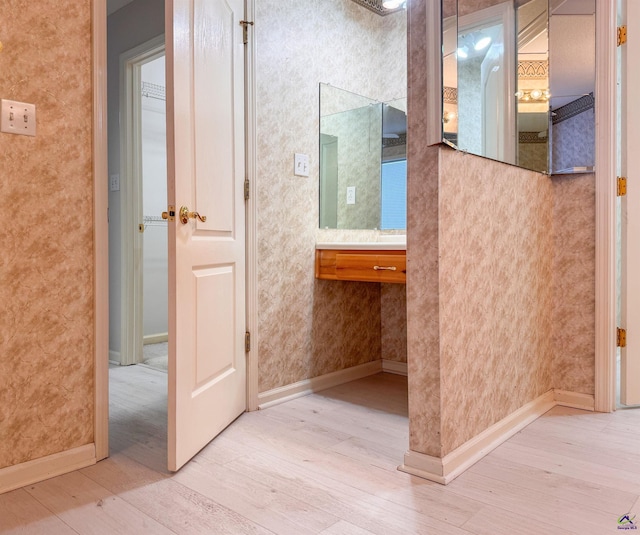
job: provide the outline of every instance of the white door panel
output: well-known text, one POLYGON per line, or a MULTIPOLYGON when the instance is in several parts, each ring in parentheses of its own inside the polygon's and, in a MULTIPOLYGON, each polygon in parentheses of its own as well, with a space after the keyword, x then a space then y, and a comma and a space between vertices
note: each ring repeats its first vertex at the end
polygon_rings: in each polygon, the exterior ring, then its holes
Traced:
POLYGON ((245 322, 245 242, 243 185, 244 175, 244 50, 241 21, 244 9, 243 0, 167 0, 167 24, 168 180, 168 204, 175 206, 176 220, 170 224, 169 279, 169 470, 177 470, 241 413, 246 407, 246 378, 244 344, 245 322), (179 218, 180 206, 185 206, 207 218, 204 222, 192 217, 185 225, 179 218))
POLYGON ((628 42, 621 48, 622 60, 622 174, 628 178, 628 188, 627 195, 621 199, 622 215, 622 326, 627 332, 627 347, 621 350, 620 401, 625 405, 640 405, 640 205, 640 126, 640 104, 636 96, 637 88, 640 83, 640 72, 637 61, 637 54, 640 50, 640 1, 628 0, 623 5, 627 15, 623 15, 628 31, 628 42))

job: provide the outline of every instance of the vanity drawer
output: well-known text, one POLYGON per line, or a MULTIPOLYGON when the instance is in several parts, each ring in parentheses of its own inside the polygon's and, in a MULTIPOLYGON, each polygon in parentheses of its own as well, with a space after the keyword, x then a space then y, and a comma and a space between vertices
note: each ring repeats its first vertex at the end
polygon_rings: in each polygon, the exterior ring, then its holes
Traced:
POLYGON ((397 283, 406 283, 406 251, 396 250, 339 250, 321 249, 316 251, 316 277, 320 279, 354 281, 397 283))

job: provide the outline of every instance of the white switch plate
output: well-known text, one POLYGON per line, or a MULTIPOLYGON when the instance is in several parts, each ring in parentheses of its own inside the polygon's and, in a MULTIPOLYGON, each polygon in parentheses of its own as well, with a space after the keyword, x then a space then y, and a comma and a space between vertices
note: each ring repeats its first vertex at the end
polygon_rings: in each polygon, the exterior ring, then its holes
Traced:
POLYGON ((354 205, 356 202, 356 187, 354 186, 348 186, 347 189, 346 204, 349 205, 354 205))
POLYGON ((2 99, 0 109, 0 131, 6 133, 32 136, 36 136, 36 109, 35 104, 29 104, 10 100, 2 99))
POLYGON ((309 155, 303 154, 295 153, 294 158, 294 173, 296 176, 300 176, 309 177, 309 155))
POLYGON ((111 174, 110 177, 109 188, 112 192, 121 190, 120 189, 120 178, 119 174, 111 174))

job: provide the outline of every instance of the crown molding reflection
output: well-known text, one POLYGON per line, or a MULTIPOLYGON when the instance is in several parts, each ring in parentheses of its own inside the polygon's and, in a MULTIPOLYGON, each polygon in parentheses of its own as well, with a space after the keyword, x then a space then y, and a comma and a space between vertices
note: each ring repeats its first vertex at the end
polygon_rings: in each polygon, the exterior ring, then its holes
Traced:
POLYGON ((549 76, 549 68, 547 60, 528 60, 524 61, 518 61, 518 78, 535 79, 547 79, 549 76))

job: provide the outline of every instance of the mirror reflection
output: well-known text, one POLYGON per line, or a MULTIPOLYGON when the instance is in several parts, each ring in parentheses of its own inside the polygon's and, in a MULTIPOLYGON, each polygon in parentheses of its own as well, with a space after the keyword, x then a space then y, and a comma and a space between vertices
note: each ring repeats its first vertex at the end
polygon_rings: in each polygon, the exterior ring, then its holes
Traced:
POLYGON ((491 0, 457 0, 457 12, 443 19, 443 139, 461 150, 549 174, 593 171, 595 146, 594 140, 595 124, 593 109, 595 82, 595 0, 510 0, 502 3, 491 0))
POLYGON ((393 230, 406 229, 406 98, 384 103, 325 84, 320 84, 320 228, 393 230))

